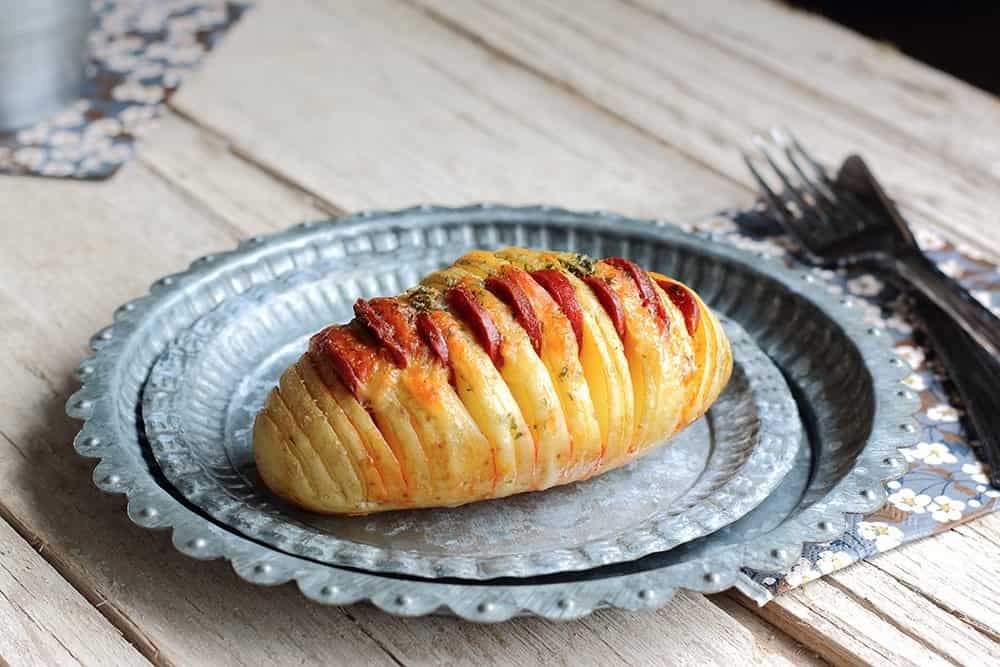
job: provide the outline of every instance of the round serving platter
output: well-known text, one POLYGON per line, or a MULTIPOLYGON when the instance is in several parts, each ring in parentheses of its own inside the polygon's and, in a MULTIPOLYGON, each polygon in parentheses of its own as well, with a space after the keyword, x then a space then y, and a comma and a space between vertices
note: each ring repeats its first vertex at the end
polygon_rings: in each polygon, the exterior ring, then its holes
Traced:
POLYGON ((334 565, 426 577, 494 578, 531 576, 584 569, 634 559, 707 535, 744 515, 767 497, 790 469, 802 435, 796 404, 779 370, 736 322, 724 322, 734 355, 734 373, 729 385, 705 418, 699 420, 642 459, 585 482, 455 508, 383 513, 362 517, 327 517, 294 509, 268 493, 255 472, 251 438, 252 421, 285 368, 303 354, 311 334, 330 323, 350 320, 355 299, 368 296, 358 279, 373 276, 382 295, 406 283, 399 267, 423 276, 455 259, 449 248, 433 248, 389 262, 355 263, 348 269, 335 262, 289 273, 223 302, 176 338, 154 364, 143 393, 143 417, 153 456, 168 480, 187 500, 233 530, 288 553, 334 565))
POLYGON ((554 618, 572 618, 606 605, 634 608, 660 605, 679 587, 712 592, 736 585, 759 600, 763 594, 741 571, 747 567, 775 571, 786 568, 797 558, 804 543, 826 541, 842 533, 846 513, 870 512, 885 503, 882 481, 901 474, 904 464, 895 449, 912 441, 914 401, 899 383, 905 370, 886 342, 869 332, 849 300, 831 296, 808 274, 665 225, 628 219, 608 213, 577 213, 545 207, 516 208, 483 205, 454 209, 425 207, 390 213, 366 213, 335 222, 302 225, 269 238, 252 238, 235 251, 198 260, 188 271, 158 280, 150 295, 121 307, 113 325, 93 338, 94 356, 82 362, 78 372, 85 386, 70 399, 67 412, 86 421, 74 444, 80 454, 102 459, 93 472, 96 484, 105 491, 128 494, 131 520, 151 528, 173 528, 174 544, 183 552, 198 558, 228 558, 241 577, 265 585, 294 580, 311 599, 339 605, 364 599, 395 613, 417 614, 446 609, 473 620, 498 620, 526 612, 554 618), (496 580, 425 579, 341 568, 289 554, 241 535, 192 505, 167 481, 151 458, 138 400, 155 360, 175 338, 223 301, 290 272, 336 261, 345 265, 397 262, 402 253, 445 248, 453 259, 470 248, 512 245, 579 250, 596 256, 621 255, 686 281, 716 309, 740 323, 780 368, 796 398, 806 435, 793 472, 757 510, 715 534, 637 560, 576 572, 496 580))

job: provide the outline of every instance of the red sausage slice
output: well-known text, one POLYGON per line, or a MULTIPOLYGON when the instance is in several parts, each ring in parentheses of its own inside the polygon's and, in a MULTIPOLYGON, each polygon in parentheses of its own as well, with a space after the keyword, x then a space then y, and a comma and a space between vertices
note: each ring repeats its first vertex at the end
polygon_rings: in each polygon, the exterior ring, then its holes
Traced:
POLYGON ((485 287, 492 293, 511 308, 515 318, 528 335, 537 354, 541 352, 542 333, 540 323, 528 297, 525 292, 506 272, 502 272, 499 276, 489 276, 485 281, 485 287))
POLYGON ((668 332, 670 322, 665 308, 655 291, 652 281, 643 269, 629 260, 619 257, 614 257, 603 260, 608 264, 626 272, 631 277, 637 288, 643 304, 659 321, 668 332))
POLYGON ((571 324, 578 344, 578 348, 582 347, 583 334, 582 329, 582 311, 572 286, 568 279, 560 271, 553 269, 543 269, 530 272, 530 274, 549 294, 560 308, 571 324))
POLYGON ((626 333, 625 320, 623 307, 618 296, 603 279, 592 276, 588 276, 582 278, 595 294, 612 321, 614 327, 620 338, 624 340, 626 333))
POLYGON ((427 312, 419 313, 416 319, 416 325, 418 333, 428 347, 437 359, 445 366, 449 366, 450 358, 447 343, 443 334, 431 316, 427 312))
POLYGON ((697 329, 700 321, 700 309, 695 299, 686 288, 679 284, 662 280, 657 282, 674 304, 681 312, 685 321, 685 325, 689 335, 693 335, 697 329))
POLYGON ((334 381, 328 375, 331 369, 354 396, 358 398, 360 386, 371 376, 375 350, 358 336, 363 332, 351 330, 353 325, 343 326, 331 326, 314 335, 310 340, 309 353, 315 363, 321 376, 328 385, 334 381))
POLYGON ((448 305, 474 332, 482 346, 498 369, 504 364, 500 349, 502 340, 498 330, 490 315, 476 299, 469 289, 463 286, 459 286, 449 289, 445 296, 445 300, 448 305))
POLYGON ((401 344, 394 326, 375 308, 370 303, 359 298, 354 305, 354 311, 358 320, 372 335, 386 352, 397 367, 404 369, 407 365, 407 356, 401 344))

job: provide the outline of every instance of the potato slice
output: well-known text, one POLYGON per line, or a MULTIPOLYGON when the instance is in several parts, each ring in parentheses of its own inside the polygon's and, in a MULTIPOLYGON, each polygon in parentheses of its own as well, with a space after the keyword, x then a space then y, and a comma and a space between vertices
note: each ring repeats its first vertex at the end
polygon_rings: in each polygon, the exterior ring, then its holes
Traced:
POLYGON ((384 452, 380 455, 372 451, 379 446, 377 440, 369 447, 361 437, 344 410, 335 399, 333 390, 324 383, 316 371, 311 358, 306 356, 297 362, 298 370, 308 392, 347 451, 355 469, 364 480, 366 491, 366 497, 379 502, 405 495, 405 485, 398 470, 398 465, 383 439, 384 452))
POLYGON ((404 401, 406 395, 398 388, 400 370, 384 368, 374 374, 364 388, 361 398, 363 404, 368 406, 374 422, 391 448, 407 482, 411 501, 415 503, 424 503, 438 493, 436 481, 431 472, 428 458, 413 423, 413 418, 404 401))
POLYGON ((310 493, 309 507, 314 508, 335 507, 339 504, 343 505, 344 495, 336 479, 332 477, 312 446, 307 435, 302 431, 281 395, 279 388, 269 394, 265 406, 266 414, 275 424, 289 446, 289 450, 300 465, 310 493))
POLYGON ((413 423, 431 467, 435 472, 436 502, 446 506, 470 498, 481 498, 491 496, 494 486, 494 468, 492 447, 446 379, 448 371, 439 366, 430 368, 418 365, 412 365, 400 374, 401 397, 413 415, 413 423))
POLYGON ((581 360, 595 406, 606 405, 605 418, 606 444, 604 448, 604 469, 620 465, 628 453, 635 424, 634 391, 624 347, 610 319, 597 299, 586 285, 576 277, 570 277, 583 312, 584 323, 584 334, 581 360))
MULTIPOLYGON (((697 390, 688 392, 688 399, 682 409, 681 423, 685 425, 698 418, 702 413, 701 407, 707 404, 706 398, 721 377, 721 362, 724 357, 724 352, 718 348, 716 327, 720 325, 710 310, 695 292, 679 281, 657 273, 650 273, 655 283, 662 281, 680 285, 689 291, 696 302, 700 311, 699 324, 690 340, 694 372, 688 374, 684 383, 696 383, 697 390)), ((680 326, 684 327, 683 316, 665 293, 660 288, 660 293, 665 299, 665 304, 680 316, 680 326)))
POLYGON ((280 392, 291 414, 296 415, 300 427, 331 478, 335 480, 341 491, 346 502, 363 506, 368 498, 360 477, 344 446, 306 388, 298 368, 298 364, 292 364, 281 377, 279 383, 280 392))
POLYGON ((291 444, 266 411, 258 413, 254 423, 254 442, 267 444, 254 446, 254 455, 258 470, 267 487, 277 495, 300 506, 309 508, 315 507, 314 494, 298 458, 291 448, 291 444))
POLYGON ((454 316, 444 311, 437 311, 431 314, 447 339, 457 396, 490 444, 493 456, 495 496, 500 497, 532 488, 535 478, 534 446, 528 426, 512 393, 493 363, 466 328, 454 316))

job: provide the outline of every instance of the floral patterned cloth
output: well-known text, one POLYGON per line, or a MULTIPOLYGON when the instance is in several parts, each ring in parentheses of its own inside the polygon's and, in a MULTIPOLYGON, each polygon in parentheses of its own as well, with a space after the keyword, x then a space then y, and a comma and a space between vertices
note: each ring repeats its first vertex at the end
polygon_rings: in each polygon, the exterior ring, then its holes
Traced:
MULTIPOLYGON (((890 335, 897 353, 913 370, 903 382, 921 397, 922 405, 917 417, 922 427, 914 436, 914 445, 901 450, 909 465, 904 477, 887 483, 888 504, 870 516, 850 516, 846 533, 832 542, 807 546, 800 560, 786 573, 747 573, 776 595, 877 553, 935 534, 999 508, 1000 490, 990 486, 984 467, 976 458, 974 445, 963 419, 961 404, 947 389, 948 379, 930 347, 926 347, 917 322, 912 322, 906 301, 893 286, 870 274, 840 270, 811 269, 826 281, 832 294, 851 293, 863 310, 865 321, 890 335)), ((1000 316, 1000 269, 971 247, 953 246, 931 231, 914 229, 918 242, 944 273, 959 280, 975 297, 1000 316)), ((711 233, 713 237, 747 249, 783 258, 790 264, 796 264, 795 247, 759 208, 717 217, 694 226, 695 231, 711 233)))
POLYGON ((246 5, 220 0, 92 0, 96 25, 89 36, 90 58, 87 87, 82 98, 63 111, 35 125, 12 132, 0 132, 0 172, 84 179, 101 179, 109 177, 134 154, 136 141, 147 131, 162 111, 165 102, 202 58, 246 10, 246 5))

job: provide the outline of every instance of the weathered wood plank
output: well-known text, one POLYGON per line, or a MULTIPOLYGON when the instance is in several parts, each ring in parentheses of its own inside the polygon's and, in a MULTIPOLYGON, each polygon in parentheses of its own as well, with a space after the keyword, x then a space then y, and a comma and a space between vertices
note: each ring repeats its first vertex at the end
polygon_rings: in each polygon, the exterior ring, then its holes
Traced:
POLYGON ((138 159, 166 182, 190 199, 207 207, 216 215, 243 229, 281 228, 302 221, 328 218, 342 214, 341 210, 321 197, 275 182, 275 177, 240 156, 228 141, 194 125, 169 110, 160 120, 157 129, 145 139, 138 159))
MULTIPOLYGON (((926 590, 912 588, 869 562, 857 564, 783 595, 758 611, 753 602, 740 598, 741 602, 832 662, 877 663, 892 659, 910 664, 989 664, 1000 651, 1000 645, 988 630, 974 629, 962 615, 944 608, 931 598, 926 590)), ((969 606, 992 604, 990 597, 954 596, 969 606)), ((965 577, 952 572, 948 581, 961 587, 965 577)), ((879 556, 878 561, 897 557, 896 553, 879 556)))
MULTIPOLYGON (((994 557, 1000 541, 1000 517, 991 515, 935 537, 916 542, 856 564, 781 596, 759 611, 763 617, 833 662, 878 662, 892 656, 917 664, 940 661, 971 665, 990 664, 1000 653, 1000 627, 996 612, 1000 599, 1000 566, 994 557)), ((740 598, 744 604, 753 608, 753 602, 740 598)))
POLYGON ((994 656, 1000 655, 1000 560, 996 557, 1000 550, 1000 517, 994 514, 938 535, 931 539, 923 540, 871 559, 870 566, 884 572, 909 589, 918 590, 942 610, 955 619, 972 626, 992 639, 994 656))
POLYGON ((758 609, 756 605, 746 606, 742 605, 730 595, 724 593, 709 597, 713 602, 745 626, 750 628, 762 646, 766 647, 769 653, 773 652, 779 655, 782 660, 786 659, 796 665, 821 664, 825 662, 815 650, 803 643, 798 642, 794 643, 789 642, 790 636, 776 626, 766 621, 757 613, 758 609))
POLYGON ((450 3, 439 0, 415 0, 442 24, 548 80, 573 91, 613 115, 714 168, 731 179, 753 186, 737 149, 749 146, 751 136, 777 124, 792 127, 819 157, 835 165, 849 151, 862 151, 890 190, 918 220, 928 220, 951 235, 983 246, 989 237, 983 230, 1000 226, 1000 193, 993 177, 980 170, 954 168, 929 146, 905 141, 879 123, 786 77, 770 73, 740 54, 709 41, 678 24, 679 20, 615 0, 581 3, 570 0, 548 0, 532 3, 474 2, 450 3))
MULTIPOLYGON (((896 632, 903 633, 924 644, 933 647, 935 652, 956 663, 970 665, 987 664, 1000 654, 1000 648, 995 631, 991 634, 962 616, 943 607, 926 584, 912 588, 904 578, 890 575, 880 569, 879 562, 891 563, 913 558, 906 553, 918 545, 910 545, 892 553, 883 555, 836 573, 829 577, 829 582, 859 605, 888 620, 896 632), (970 632, 969 625, 976 628, 979 632, 970 632)), ((967 590, 954 597, 960 604, 970 604, 976 608, 988 608, 996 604, 998 599, 995 593, 972 595, 967 590)), ((963 563, 962 575, 949 574, 950 585, 961 589, 975 578, 968 575, 963 563)), ((976 546, 981 550, 975 560, 980 568, 986 559, 980 540, 966 540, 967 544, 976 546)), ((936 559, 926 552, 920 557, 934 562, 945 552, 940 550, 936 559)), ((992 567, 985 574, 996 576, 1000 568, 992 567)), ((941 549, 932 539, 925 544, 941 549)))
POLYGON ((4 521, 0 517, 0 662, 15 665, 95 664, 138 665, 149 664, 96 609, 4 521))
POLYGON ((759 610, 760 615, 804 643, 834 664, 946 665, 950 663, 931 646, 897 630, 891 617, 886 618, 858 604, 846 593, 824 579, 811 582, 799 590, 781 597, 781 604, 770 603, 759 610))
POLYGON ((239 151, 345 208, 390 208, 424 202, 453 204, 479 200, 563 204, 578 208, 613 208, 633 215, 695 217, 748 198, 744 192, 661 143, 607 116, 563 91, 455 35, 409 6, 384 2, 315 4, 299 1, 265 4, 213 54, 211 64, 186 84, 171 101, 180 111, 228 137, 239 151))
POLYGON ((432 617, 409 619, 390 617, 370 608, 359 608, 349 612, 367 626, 378 641, 404 662, 418 664, 565 664, 622 665, 671 664, 771 664, 804 665, 823 664, 816 656, 790 641, 787 636, 735 606, 728 609, 709 603, 699 595, 682 593, 657 612, 645 613, 602 611, 573 624, 558 623, 536 619, 518 619, 496 626, 472 625, 452 618, 432 617))
POLYGON ((694 3, 679 3, 662 0, 631 0, 674 22, 678 27, 736 54, 765 70, 797 83, 815 95, 833 100, 880 125, 901 145, 921 145, 941 158, 943 169, 946 162, 961 169, 979 171, 1000 179, 1000 144, 989 140, 1000 126, 1000 107, 996 97, 938 69, 931 68, 899 52, 891 45, 872 40, 819 16, 772 0, 710 0, 694 3))

